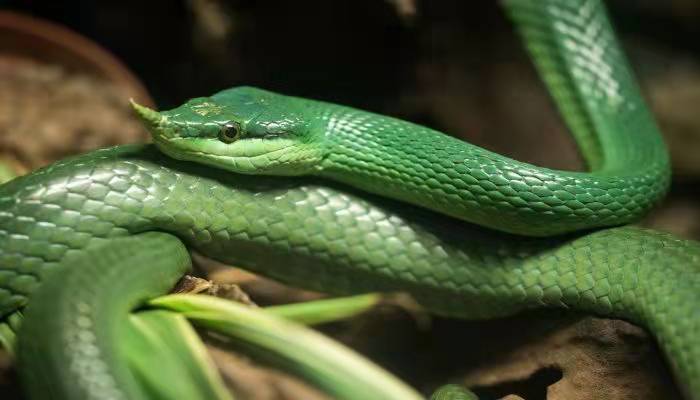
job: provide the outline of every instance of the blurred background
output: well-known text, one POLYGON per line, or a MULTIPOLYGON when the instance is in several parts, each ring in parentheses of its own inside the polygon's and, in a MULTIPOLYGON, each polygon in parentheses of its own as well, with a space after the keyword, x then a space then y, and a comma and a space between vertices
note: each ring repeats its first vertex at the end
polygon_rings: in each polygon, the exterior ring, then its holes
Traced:
MULTIPOLYGON (((279 1, 229 0, 74 1, 0 0, 0 160, 20 174, 69 155, 111 145, 148 140, 146 134, 128 110, 129 97, 164 109, 235 85, 251 85, 285 93, 337 102, 422 123, 487 148, 526 161, 553 168, 584 169, 574 145, 497 2, 450 0, 313 0, 279 1)), ((424 392, 448 380, 476 386, 484 398, 535 399, 636 399, 679 398, 660 353, 643 331, 624 322, 548 312, 483 323, 431 318, 405 300, 397 300, 364 317, 325 328, 326 332, 358 349, 424 392)), ((700 239, 700 155, 700 2, 693 0, 616 0, 606 2, 626 51, 664 133, 673 158, 674 180, 669 198, 643 224, 684 237, 700 239)), ((229 383, 244 399, 312 399, 324 397, 290 377, 214 347, 212 351, 229 383)), ((296 291, 233 269, 226 269, 201 262, 218 289, 236 283, 259 305, 314 298, 318 294, 296 291)), ((20 398, 10 360, 3 357, 0 392, 20 398)))

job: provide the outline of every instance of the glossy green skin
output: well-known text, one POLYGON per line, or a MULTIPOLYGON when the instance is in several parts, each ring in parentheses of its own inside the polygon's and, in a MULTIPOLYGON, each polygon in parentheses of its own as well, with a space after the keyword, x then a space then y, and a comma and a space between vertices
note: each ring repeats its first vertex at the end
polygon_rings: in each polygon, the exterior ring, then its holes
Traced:
POLYGON ((665 146, 626 63, 600 1, 588 0, 560 0, 538 1, 511 0, 504 2, 522 34, 537 66, 590 167, 590 172, 559 171, 522 163, 469 144, 431 129, 393 118, 333 104, 281 95, 250 87, 232 88, 208 97, 193 99, 173 110, 157 113, 136 107, 150 128, 158 147, 175 158, 203 163, 239 173, 273 175, 316 175, 349 184, 360 189, 414 204, 491 228, 524 235, 543 236, 633 222, 643 215, 664 196, 669 182, 670 170, 665 146), (225 125, 239 127, 240 135, 236 138, 221 137, 220 133, 225 125))
MULTIPOLYGON (((607 316, 625 318, 648 328, 655 336, 677 372, 680 383, 692 394, 700 393, 700 306, 700 244, 632 226, 554 238, 525 238, 492 231, 444 217, 428 211, 313 180, 242 176, 170 159, 151 147, 128 146, 95 152, 58 163, 0 186, 0 267, 0 311, 8 313, 25 303, 38 281, 51 271, 72 251, 79 253, 94 242, 151 231, 169 232, 179 237, 183 242, 209 256, 302 287, 340 294, 400 290, 409 292, 434 312, 465 318, 487 318, 505 316, 532 307, 563 307, 607 316)), ((55 333, 32 340, 50 340, 55 333)), ((27 357, 40 364, 42 357, 27 357)))

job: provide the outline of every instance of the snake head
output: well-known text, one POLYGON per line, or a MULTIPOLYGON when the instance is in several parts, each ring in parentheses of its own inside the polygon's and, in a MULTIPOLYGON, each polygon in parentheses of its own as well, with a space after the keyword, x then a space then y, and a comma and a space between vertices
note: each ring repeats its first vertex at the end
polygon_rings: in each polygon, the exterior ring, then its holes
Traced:
POLYGON ((282 175, 288 176, 309 174, 320 165, 323 150, 312 140, 315 132, 322 132, 321 120, 314 111, 314 101, 282 95, 251 87, 238 87, 219 92, 209 97, 195 98, 172 110, 159 112, 132 102, 132 106, 151 134, 157 147, 166 154, 177 159, 202 163, 238 173, 251 174, 282 175))

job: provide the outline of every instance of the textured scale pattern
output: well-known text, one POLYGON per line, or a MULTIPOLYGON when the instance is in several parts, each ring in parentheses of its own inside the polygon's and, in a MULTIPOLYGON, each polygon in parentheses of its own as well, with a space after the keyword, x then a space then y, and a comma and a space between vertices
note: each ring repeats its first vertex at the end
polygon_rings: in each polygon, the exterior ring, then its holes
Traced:
POLYGON ((100 151, 61 162, 0 187, 0 289, 3 295, 0 311, 7 314, 23 304, 41 279, 67 255, 106 238, 150 231, 168 231, 208 256, 253 270, 298 286, 341 294, 383 290, 405 290, 435 312, 467 318, 501 317, 531 307, 564 307, 627 319, 647 327, 654 334, 688 390, 697 394, 700 389, 700 310, 697 306, 700 289, 700 244, 661 233, 630 227, 610 229, 589 234, 552 238, 524 238, 491 231, 409 206, 306 180, 238 176, 169 159, 150 147, 129 146, 100 151))
POLYGON ((543 236, 595 227, 620 225, 634 221, 643 215, 664 196, 669 183, 670 171, 665 146, 618 44, 602 3, 597 0, 553 0, 547 1, 505 0, 505 9, 516 23, 538 69, 590 167, 591 173, 557 171, 522 163, 468 144, 430 129, 395 119, 345 107, 319 103, 307 111, 310 120, 324 119, 327 156, 322 166, 322 175, 380 194, 389 196, 479 224, 512 233, 543 236))
POLYGON ((392 197, 430 208, 449 215, 508 232, 540 236, 603 226, 620 225, 639 218, 657 203, 666 190, 669 182, 666 167, 654 161, 628 172, 627 176, 600 173, 560 172, 518 162, 423 127, 386 117, 378 118, 366 112, 338 107, 330 118, 330 132, 336 144, 325 160, 322 175, 375 193, 392 197))

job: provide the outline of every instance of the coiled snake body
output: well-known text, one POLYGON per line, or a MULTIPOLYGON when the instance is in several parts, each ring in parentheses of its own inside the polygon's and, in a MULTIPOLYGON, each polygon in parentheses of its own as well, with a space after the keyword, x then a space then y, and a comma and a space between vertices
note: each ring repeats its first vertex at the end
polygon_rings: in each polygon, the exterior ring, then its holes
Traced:
POLYGON ((60 270, 91 260, 112 244, 136 235, 145 254, 155 244, 178 247, 169 234, 207 255, 299 286, 335 293, 406 290, 433 312, 467 318, 487 318, 507 315, 532 307, 564 307, 628 319, 648 328, 658 340, 688 396, 695 399, 700 390, 699 244, 635 227, 616 227, 581 234, 579 230, 632 222, 660 200, 668 186, 669 170, 665 148, 627 67, 599 1, 509 1, 505 3, 523 35, 539 69, 591 167, 591 173, 553 171, 514 161, 417 125, 345 107, 279 95, 251 88, 230 89, 207 98, 194 99, 174 110, 160 113, 134 105, 153 134, 156 146, 128 146, 104 150, 66 160, 0 186, 0 312, 7 314, 24 305, 43 279, 47 281, 31 304, 19 341, 23 377, 37 385, 32 394, 50 393, 56 398, 136 398, 144 396, 112 355, 118 339, 115 326, 96 332, 97 316, 116 309, 124 313, 144 298, 164 291, 188 264, 180 249, 148 259, 157 267, 137 273, 144 286, 126 300, 100 305, 99 284, 110 285, 97 268, 86 269, 85 282, 98 282, 94 293, 61 293, 60 270), (55 296, 65 296, 68 311, 75 309, 86 319, 79 320, 45 305, 55 296), (82 375, 80 366, 98 362, 104 372, 99 381, 82 375), (504 232, 485 229, 451 217, 486 225, 504 232), (59 332, 43 335, 49 325, 59 332), (302 178, 287 175, 319 175, 302 178))

